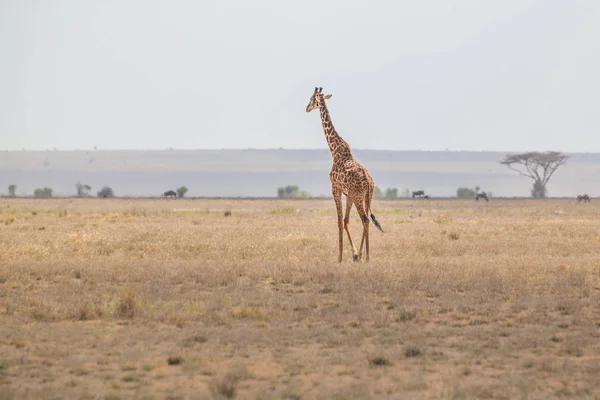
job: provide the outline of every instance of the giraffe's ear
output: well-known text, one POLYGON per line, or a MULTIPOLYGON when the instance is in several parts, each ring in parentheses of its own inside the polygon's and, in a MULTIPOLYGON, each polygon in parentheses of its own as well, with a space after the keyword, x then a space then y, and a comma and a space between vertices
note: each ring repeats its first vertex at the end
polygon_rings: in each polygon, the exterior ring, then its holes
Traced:
POLYGON ((324 96, 324 99, 328 99, 332 97, 332 94, 328 94, 324 96))

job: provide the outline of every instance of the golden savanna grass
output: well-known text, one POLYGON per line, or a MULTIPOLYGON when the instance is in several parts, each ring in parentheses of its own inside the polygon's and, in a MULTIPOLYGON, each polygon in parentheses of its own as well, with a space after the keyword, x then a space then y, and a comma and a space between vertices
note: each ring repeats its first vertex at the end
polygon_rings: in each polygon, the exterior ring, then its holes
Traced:
MULTIPOLYGON (((199 200, 1 199, 0 208, 0 398, 181 399, 239 398, 260 399, 473 398, 597 398, 600 394, 600 203, 579 204, 574 200, 520 200, 494 199, 487 204, 470 200, 418 200, 374 201, 374 211, 387 233, 371 228, 372 262, 353 263, 347 247, 343 264, 337 264, 337 227, 333 200, 199 200)), ((356 242, 360 243, 360 227, 354 211, 351 226, 356 242)))

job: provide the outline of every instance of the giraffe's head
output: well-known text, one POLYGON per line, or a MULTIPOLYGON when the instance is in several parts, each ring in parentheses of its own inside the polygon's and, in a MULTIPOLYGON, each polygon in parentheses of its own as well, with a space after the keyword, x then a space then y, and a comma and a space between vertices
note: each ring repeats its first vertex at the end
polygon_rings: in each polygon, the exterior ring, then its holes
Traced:
POLYGON ((306 112, 309 112, 315 109, 321 108, 325 103, 325 100, 330 98, 333 96, 330 94, 324 95, 320 92, 322 92, 322 86, 321 88, 315 87, 314 93, 313 94, 310 99, 309 103, 306 108, 306 112))

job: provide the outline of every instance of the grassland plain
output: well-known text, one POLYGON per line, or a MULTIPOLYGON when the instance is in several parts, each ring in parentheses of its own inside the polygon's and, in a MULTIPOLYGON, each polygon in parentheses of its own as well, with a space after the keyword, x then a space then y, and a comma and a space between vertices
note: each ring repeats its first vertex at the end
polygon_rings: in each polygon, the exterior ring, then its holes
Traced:
MULTIPOLYGON (((600 203, 580 204, 573 200, 522 200, 494 199, 487 204, 470 200, 420 200, 374 201, 374 211, 387 233, 372 230, 372 262, 353 263, 347 248, 343 264, 336 263, 337 226, 333 200, 271 200, 0 199, 0 399, 38 398, 91 399, 208 399, 212 398, 289 399, 444 398, 596 398, 600 397, 600 203)), ((355 211, 350 226, 359 242, 360 228, 355 211)))

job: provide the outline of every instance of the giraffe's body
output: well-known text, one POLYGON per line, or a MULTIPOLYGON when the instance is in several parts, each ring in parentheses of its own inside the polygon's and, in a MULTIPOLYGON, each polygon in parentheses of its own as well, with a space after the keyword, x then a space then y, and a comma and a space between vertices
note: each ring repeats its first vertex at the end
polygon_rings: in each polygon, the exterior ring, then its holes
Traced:
POLYGON ((377 228, 383 231, 379 223, 371 212, 371 205, 374 189, 374 181, 368 172, 353 156, 349 144, 339 136, 333 125, 325 102, 331 95, 324 96, 319 89, 315 88, 315 91, 305 111, 309 112, 316 108, 320 109, 322 125, 333 159, 333 165, 330 174, 330 178, 332 185, 332 192, 336 206, 338 219, 339 241, 339 255, 338 260, 342 262, 343 244, 343 229, 346 231, 353 254, 354 261, 360 260, 364 243, 366 254, 366 260, 369 261, 369 214, 377 228), (363 224, 363 233, 359 253, 356 250, 348 227, 351 208, 354 203, 363 224), (346 197, 346 212, 344 217, 341 197, 343 193, 346 197))

